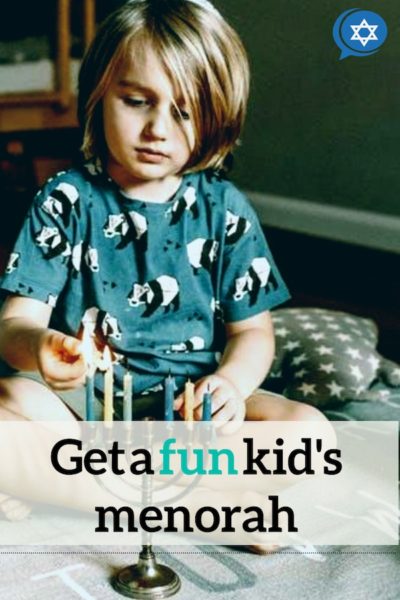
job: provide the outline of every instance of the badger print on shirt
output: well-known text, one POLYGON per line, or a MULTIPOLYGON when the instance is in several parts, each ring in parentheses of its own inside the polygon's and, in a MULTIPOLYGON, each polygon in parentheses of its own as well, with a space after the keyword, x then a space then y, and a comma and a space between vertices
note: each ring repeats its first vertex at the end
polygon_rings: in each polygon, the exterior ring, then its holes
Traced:
POLYGON ((202 350, 205 346, 205 342, 203 338, 199 336, 194 336, 189 339, 181 343, 171 345, 171 352, 189 352, 197 350, 202 350))
POLYGON ((69 226, 71 214, 74 209, 78 217, 80 217, 80 208, 79 193, 76 187, 69 183, 63 182, 58 185, 50 194, 42 204, 43 209, 54 218, 56 219, 61 216, 62 222, 65 227, 69 226))
POLYGON ((205 268, 209 272, 211 272, 212 266, 217 258, 217 253, 219 245, 217 241, 211 239, 197 238, 188 244, 187 245, 187 250, 189 261, 196 275, 201 268, 205 268))
POLYGON ((274 276, 270 278, 271 272, 271 267, 268 261, 265 257, 256 257, 251 263, 244 275, 235 280, 235 290, 233 295, 234 301, 241 301, 247 294, 249 297, 249 306, 253 306, 257 301, 258 296, 261 289, 265 288, 266 293, 270 289, 276 287, 276 281, 274 276))
POLYGON ((85 262, 89 269, 93 272, 98 272, 99 270, 98 252, 96 248, 94 248, 89 245, 88 244, 84 257, 85 262))
POLYGON ((46 304, 53 308, 56 306, 57 302, 58 296, 49 293, 47 297, 46 304))
POLYGON ((120 237, 120 240, 115 249, 123 249, 131 242, 135 242, 139 250, 146 251, 147 249, 147 233, 148 227, 146 217, 135 211, 131 211, 128 213, 122 213, 109 215, 103 227, 103 232, 105 237, 108 238, 120 237))
POLYGON ((51 227, 43 226, 40 232, 35 235, 35 240, 37 245, 42 248, 47 249, 47 253, 44 254, 44 257, 49 260, 58 256, 64 257, 64 262, 71 254, 71 247, 65 234, 56 227, 51 227))
POLYGON ((222 307, 220 301, 213 297, 210 302, 210 306, 211 310, 214 314, 216 320, 224 321, 224 316, 222 307))
POLYGON ((81 242, 73 247, 72 250, 71 262, 72 266, 72 273, 73 277, 77 277, 81 270, 82 264, 82 256, 84 259, 85 263, 89 269, 93 272, 98 272, 99 270, 98 253, 97 249, 93 248, 89 245, 81 241, 81 242))
POLYGON ((176 200, 173 205, 170 211, 172 215, 171 219, 170 224, 173 225, 177 224, 180 220, 185 211, 189 211, 192 215, 194 219, 198 219, 199 213, 197 203, 196 189, 192 186, 189 185, 183 195, 176 200))
POLYGON ((80 272, 81 268, 82 250, 83 242, 78 243, 80 244, 75 245, 72 249, 71 261, 72 269, 72 274, 74 278, 76 278, 80 272))
POLYGON ((243 235, 249 231, 251 224, 246 218, 236 215, 229 210, 227 210, 226 215, 226 244, 233 244, 239 241, 243 235))
POLYGON ((106 343, 109 338, 118 341, 122 339, 122 332, 117 319, 107 312, 96 307, 91 307, 86 310, 81 320, 82 324, 88 328, 90 335, 93 335, 97 341, 106 343))
POLYGON ((5 271, 8 275, 17 269, 20 263, 20 253, 16 252, 12 252, 10 255, 5 271))
POLYGON ((180 302, 180 291, 178 281, 173 277, 166 275, 161 276, 142 285, 138 283, 134 283, 131 291, 127 298, 129 305, 134 308, 143 305, 147 307, 141 317, 150 317, 159 307, 164 307, 164 312, 168 312, 171 308, 175 311, 178 310, 180 302))

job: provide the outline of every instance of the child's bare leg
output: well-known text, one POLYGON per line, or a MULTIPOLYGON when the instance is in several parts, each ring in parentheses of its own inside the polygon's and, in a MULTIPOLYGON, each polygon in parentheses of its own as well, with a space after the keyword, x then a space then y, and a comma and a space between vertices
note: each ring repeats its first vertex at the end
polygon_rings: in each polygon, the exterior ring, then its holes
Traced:
MULTIPOLYGON (((16 376, 0 379, 0 421, 37 420, 73 420, 73 415, 55 394, 39 383, 32 380, 16 376)), ((21 500, 0 492, 0 512, 9 520, 20 520, 28 516, 31 510, 30 505, 21 500)), ((16 477, 16 483, 22 480, 16 477)), ((18 489, 14 492, 18 495, 18 489)), ((0 479, 0 489, 2 489, 0 479)))
MULTIPOLYGON (((47 423, 43 427, 39 424, 29 432, 23 433, 3 431, 0 440, 0 455, 3 459, 0 464, 0 490, 6 494, 45 503, 93 513, 94 506, 117 506, 126 504, 100 487, 95 479, 84 473, 70 478, 60 474, 51 466, 49 458, 51 449, 60 438, 60 434, 51 430, 47 423), (27 433, 32 437, 27 439, 27 433)), ((73 416, 54 392, 39 383, 22 377, 0 379, 0 420, 65 421, 75 422, 73 416)), ((204 495, 200 489, 193 492, 193 507, 204 507, 204 495)), ((174 496, 182 492, 182 487, 172 485, 168 490, 168 495, 174 496)), ((214 501, 221 503, 224 495, 218 491, 214 491, 214 501)), ((76 437, 80 439, 81 433, 79 423, 76 421, 76 437)), ((139 490, 137 500, 142 498, 139 490)), ((54 427, 59 427, 57 422, 54 427)))
POLYGON ((316 408, 307 404, 285 398, 282 396, 270 394, 266 391, 260 391, 251 395, 246 402, 246 420, 251 421, 313 421, 328 422, 325 416, 316 408))
POLYGON ((18 376, 11 376, 13 377, 0 378, 0 420, 49 421, 74 421, 75 419, 73 415, 57 395, 44 385, 36 381, 26 378, 18 376))
POLYGON ((8 378, 0 379, 0 420, 47 422, 33 427, 29 430, 19 431, 14 428, 10 431, 4 430, 0 439, 0 455, 3 459, 0 464, 0 491, 9 496, 93 513, 93 507, 98 504, 114 505, 119 503, 114 496, 103 491, 98 485, 95 479, 89 476, 84 472, 71 480, 56 471, 49 460, 50 453, 54 445, 65 433, 62 423, 68 422, 68 434, 78 439, 82 436, 79 423, 57 395, 50 389, 38 382, 25 378, 16 376, 8 378))
MULTIPOLYGON (((248 398, 246 404, 246 420, 253 421, 307 421, 320 422, 325 425, 329 422, 324 415, 316 408, 306 404, 284 398, 284 397, 272 395, 267 392, 258 392, 248 398)), ((278 545, 268 545, 256 544, 249 546, 250 551, 259 554, 268 554, 280 549, 278 545)), ((333 431, 323 426, 323 431, 328 438, 334 439, 333 431)), ((282 430, 280 425, 280 435, 282 435, 282 430)))
MULTIPOLYGON (((279 395, 270 394, 266 391, 260 390, 249 397, 246 402, 246 421, 261 421, 277 422, 276 429, 276 437, 280 437, 284 439, 286 452, 295 449, 298 442, 297 437, 293 440, 293 423, 300 422, 313 424, 314 431, 317 432, 325 448, 336 448, 336 435, 333 426, 320 410, 310 405, 300 402, 288 399, 279 395)), ((271 477, 270 481, 285 486, 290 485, 294 482, 299 481, 299 477, 288 474, 283 478, 279 478, 279 482, 271 477)), ((323 465, 323 458, 319 455, 315 457, 315 467, 323 465)), ((269 435, 273 430, 269 429, 269 435)), ((258 493, 262 490, 257 489, 258 493)))
MULTIPOLYGON (((49 430, 43 429, 39 437, 32 440, 7 438, 7 431, 0 441, 0 454, 7 457, 0 470, 0 489, 9 495, 20 496, 47 503, 92 512, 95 505, 118 505, 119 503, 112 494, 108 494, 98 487, 96 481, 86 476, 75 476, 72 481, 56 473, 49 463, 49 452, 55 441, 49 430)), ((74 421, 74 417, 60 400, 57 395, 39 383, 26 379, 15 377, 0 380, 0 420, 9 420, 74 421)), ((247 418, 262 420, 269 416, 274 420, 290 420, 290 415, 304 421, 307 416, 317 419, 320 413, 314 409, 285 400, 264 394, 260 394, 249 399, 247 418), (270 410, 264 413, 269 406, 270 410)), ((201 490, 194 490, 186 499, 191 508, 204 505, 204 495, 201 490)), ((209 489, 207 497, 211 505, 215 499, 216 506, 225 500, 226 489, 209 489)), ((255 545, 250 549, 261 553, 273 551, 275 546, 255 545)), ((241 498, 240 489, 232 491, 230 495, 232 501, 237 495, 237 504, 242 505, 245 498, 241 498)), ((173 494, 183 489, 173 486, 168 492, 173 494)), ((81 432, 77 422, 77 438, 81 432)))

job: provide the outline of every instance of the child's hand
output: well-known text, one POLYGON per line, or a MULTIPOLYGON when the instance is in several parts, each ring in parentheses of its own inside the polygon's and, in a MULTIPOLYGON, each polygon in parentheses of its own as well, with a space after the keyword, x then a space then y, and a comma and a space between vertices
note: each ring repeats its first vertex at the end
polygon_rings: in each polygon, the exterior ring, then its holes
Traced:
MULTIPOLYGON (((235 386, 226 378, 216 373, 202 378, 195 383, 194 398, 194 420, 202 420, 202 412, 203 396, 208 390, 212 395, 212 419, 217 427, 227 421, 234 421, 238 428, 243 421, 245 416, 245 402, 241 397, 235 386)), ((175 400, 174 409, 178 411, 183 418, 184 414, 184 391, 175 400)), ((229 427, 229 433, 233 432, 232 427, 229 427)))
POLYGON ((39 370, 43 378, 49 386, 56 390, 64 390, 76 388, 81 386, 85 383, 86 364, 84 358, 81 353, 81 342, 75 338, 50 329, 40 335, 36 345, 37 361, 39 370))

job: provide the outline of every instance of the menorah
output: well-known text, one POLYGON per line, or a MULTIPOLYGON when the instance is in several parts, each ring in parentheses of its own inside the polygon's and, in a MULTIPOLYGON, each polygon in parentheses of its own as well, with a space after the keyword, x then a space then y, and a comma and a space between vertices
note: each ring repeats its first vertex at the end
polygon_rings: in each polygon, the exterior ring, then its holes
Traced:
MULTIPOLYGON (((174 570, 165 565, 158 563, 152 545, 152 533, 141 529, 141 542, 142 548, 139 554, 137 563, 122 569, 112 580, 112 586, 119 593, 130 598, 149 599, 159 599, 168 597, 177 593, 181 586, 180 578, 174 570)), ((94 358, 94 329, 90 327, 84 327, 83 350, 88 366, 86 382, 86 420, 90 422, 95 420, 94 407, 95 398, 94 385, 95 362, 94 358)), ((104 381, 104 402, 103 417, 104 425, 103 434, 112 439, 113 416, 114 410, 113 375, 111 355, 107 345, 103 353, 102 365, 105 370, 104 381)), ((143 474, 139 485, 130 482, 129 487, 140 491, 140 501, 128 501, 134 506, 161 506, 153 500, 154 492, 159 492, 174 484, 179 484, 182 474, 178 472, 166 482, 160 482, 156 490, 151 476, 143 474)), ((213 430, 210 423, 200 440, 194 439, 194 431, 191 425, 194 417, 194 385, 189 379, 185 386, 184 418, 187 423, 186 447, 190 450, 197 441, 208 447, 213 436, 213 430)), ((126 444, 133 443, 132 400, 132 377, 127 369, 123 379, 123 417, 126 444)), ((164 380, 164 417, 168 434, 172 434, 174 429, 174 404, 175 382, 170 373, 164 380)), ((153 418, 145 417, 146 426, 143 443, 146 448, 153 449, 153 418)), ((211 393, 208 389, 203 398, 202 420, 210 422, 212 403, 211 393)), ((168 502, 176 502, 198 484, 202 475, 196 475, 192 482, 181 491, 168 498, 168 502)), ((125 497, 117 493, 100 477, 96 477, 96 481, 108 492, 110 492, 120 500, 126 501, 125 497)), ((156 465, 155 472, 160 467, 156 465)))

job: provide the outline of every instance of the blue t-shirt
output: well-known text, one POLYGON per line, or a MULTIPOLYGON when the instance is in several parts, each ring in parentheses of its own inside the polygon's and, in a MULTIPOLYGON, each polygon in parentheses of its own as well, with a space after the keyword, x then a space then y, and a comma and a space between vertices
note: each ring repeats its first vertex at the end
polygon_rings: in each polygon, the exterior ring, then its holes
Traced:
MULTIPOLYGON (((1 286, 4 290, 49 303, 53 308, 50 326, 68 334, 81 337, 83 320, 93 320, 97 339, 110 345, 116 355, 115 378, 117 389, 121 389, 126 366, 132 371, 135 393, 158 389, 169 373, 176 378, 178 389, 188 377, 194 380, 215 370, 224 347, 224 322, 241 321, 288 300, 288 291, 276 267, 256 215, 246 199, 233 184, 209 171, 185 175, 177 192, 167 203, 146 202, 125 196, 113 181, 91 162, 84 166, 60 173, 46 183, 36 196, 10 258, 1 286)), ((103 378, 98 374, 96 384, 101 390, 103 378)))

